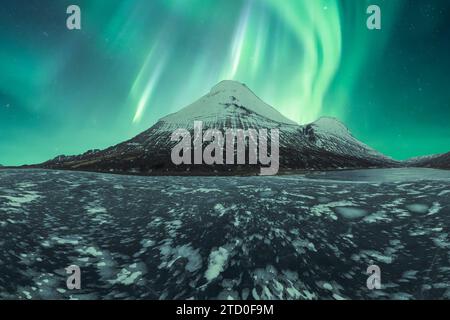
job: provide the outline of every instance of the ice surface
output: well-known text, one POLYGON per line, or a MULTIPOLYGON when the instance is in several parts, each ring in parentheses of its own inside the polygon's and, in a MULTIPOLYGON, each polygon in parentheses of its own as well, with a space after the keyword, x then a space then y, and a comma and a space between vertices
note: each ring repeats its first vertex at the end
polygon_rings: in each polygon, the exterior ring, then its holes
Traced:
POLYGON ((209 261, 208 268, 205 273, 205 278, 209 281, 211 281, 217 277, 224 269, 225 264, 227 261, 229 254, 226 248, 221 247, 216 250, 212 251, 209 257, 209 261))
POLYGON ((365 216, 368 213, 364 210, 359 208, 349 207, 335 207, 336 211, 343 217, 347 219, 357 219, 365 216))
POLYGON ((267 299, 383 299, 398 298, 415 299, 444 298, 450 295, 450 262, 449 258, 450 200, 446 191, 450 190, 448 171, 393 169, 389 170, 365 170, 272 177, 145 177, 37 170, 0 170, 0 299, 267 299), (87 286, 80 292, 65 290, 67 275, 64 268, 71 264, 80 265, 87 286), (382 278, 382 290, 369 291, 365 286, 367 265, 378 264, 389 275, 382 278))
POLYGON ((428 206, 424 204, 417 204, 418 203, 414 204, 408 205, 406 207, 411 211, 415 213, 419 213, 423 214, 427 212, 428 212, 428 206))

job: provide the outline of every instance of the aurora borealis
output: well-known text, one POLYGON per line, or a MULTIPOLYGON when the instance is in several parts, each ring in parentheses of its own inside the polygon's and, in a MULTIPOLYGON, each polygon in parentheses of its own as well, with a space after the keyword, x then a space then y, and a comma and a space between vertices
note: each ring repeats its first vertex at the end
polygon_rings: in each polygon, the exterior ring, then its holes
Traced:
POLYGON ((220 80, 229 79, 243 82, 265 101, 291 119, 301 123, 311 122, 321 116, 335 116, 345 123, 356 137, 378 150, 397 159, 450 151, 450 145, 450 18, 450 3, 446 0, 421 1, 416 0, 183 0, 8 0, 0 2, 0 164, 15 165, 41 162, 61 154, 75 154, 96 148, 103 148, 128 139, 153 125, 159 118, 183 108, 204 94, 220 80), (380 5, 382 12, 382 31, 369 31, 366 27, 366 7, 371 4, 380 5), (82 30, 69 31, 66 27, 66 9, 71 3, 80 6, 82 13, 82 30))

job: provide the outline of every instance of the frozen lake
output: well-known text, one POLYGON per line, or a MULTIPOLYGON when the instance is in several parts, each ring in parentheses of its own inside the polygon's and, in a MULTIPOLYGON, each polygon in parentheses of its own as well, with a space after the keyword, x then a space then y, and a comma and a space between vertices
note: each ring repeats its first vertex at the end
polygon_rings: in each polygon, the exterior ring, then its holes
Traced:
POLYGON ((401 182, 426 180, 441 181, 450 181, 450 171, 425 168, 396 168, 392 169, 350 170, 319 172, 305 175, 309 178, 346 181, 365 182, 401 182))
POLYGON ((0 298, 5 299, 213 299, 217 298, 256 299, 450 299, 450 172, 430 169, 374 169, 273 177, 143 177, 40 170, 0 170, 0 298), (79 291, 67 291, 65 268, 73 263, 81 267, 83 288, 79 291), (373 263, 381 268, 382 290, 369 290, 366 286, 366 268, 373 263))

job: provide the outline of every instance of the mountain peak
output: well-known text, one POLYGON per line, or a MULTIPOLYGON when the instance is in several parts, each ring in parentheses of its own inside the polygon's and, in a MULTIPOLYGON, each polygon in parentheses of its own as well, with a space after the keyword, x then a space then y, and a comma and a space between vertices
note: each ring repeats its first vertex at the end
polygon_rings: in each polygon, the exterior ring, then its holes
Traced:
POLYGON ((349 130, 341 121, 336 118, 332 117, 322 117, 312 123, 314 125, 321 131, 337 135, 346 135, 351 134, 349 130))
POLYGON ((297 125, 296 123, 288 119, 275 109, 264 102, 244 84, 236 81, 228 80, 224 80, 215 85, 210 92, 195 102, 177 112, 162 119, 166 122, 173 123, 178 123, 193 122, 193 120, 214 121, 223 121, 230 117, 235 117, 239 116, 239 112, 235 112, 235 110, 245 110, 251 114, 256 114, 263 117, 272 122, 293 125, 297 125))
POLYGON ((237 92, 235 91, 245 90, 250 91, 250 89, 244 84, 237 81, 231 80, 223 80, 211 88, 210 94, 212 94, 225 91, 232 91, 237 92))

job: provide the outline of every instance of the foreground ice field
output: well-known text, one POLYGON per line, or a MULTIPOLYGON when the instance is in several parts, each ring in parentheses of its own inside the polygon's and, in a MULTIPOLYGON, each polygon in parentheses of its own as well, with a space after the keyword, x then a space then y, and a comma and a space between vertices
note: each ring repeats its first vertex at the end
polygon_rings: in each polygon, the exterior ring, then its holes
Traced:
POLYGON ((391 169, 319 173, 307 176, 253 177, 140 177, 71 172, 35 170, 0 170, 0 299, 204 299, 225 298, 245 299, 450 299, 450 172, 427 169, 391 169), (82 274, 82 290, 67 291, 65 267, 74 264, 80 266, 82 274), (374 263, 381 268, 382 289, 370 291, 366 286, 366 268, 374 263))

